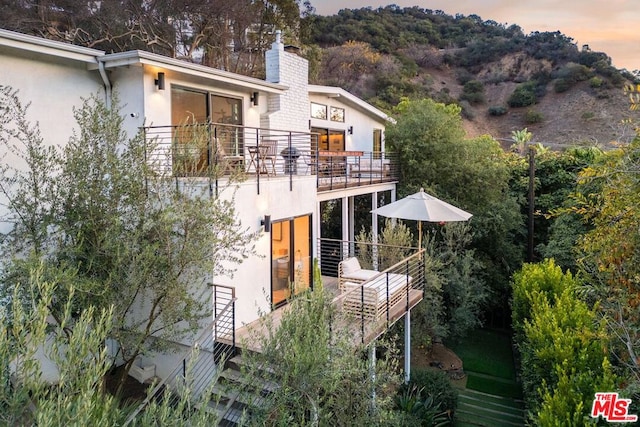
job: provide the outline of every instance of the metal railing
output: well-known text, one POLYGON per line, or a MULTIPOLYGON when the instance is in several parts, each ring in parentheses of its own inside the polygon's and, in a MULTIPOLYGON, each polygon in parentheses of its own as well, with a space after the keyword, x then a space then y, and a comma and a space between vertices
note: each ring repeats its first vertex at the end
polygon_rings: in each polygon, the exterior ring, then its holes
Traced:
POLYGON ((168 376, 154 386, 145 399, 127 419, 124 426, 132 425, 140 413, 153 401, 168 400, 169 406, 175 406, 183 397, 183 393, 187 393, 189 400, 198 401, 206 397, 203 393, 210 389, 217 379, 227 360, 235 355, 235 288, 221 285, 213 285, 213 306, 214 320, 201 335, 196 338, 190 349, 185 352, 179 365, 174 368, 168 376))
POLYGON ((366 185, 382 182, 396 181, 398 177, 396 157, 391 154, 382 152, 348 151, 332 151, 318 150, 319 135, 315 133, 296 132, 216 123, 170 126, 152 126, 144 128, 148 147, 145 158, 153 173, 159 176, 181 178, 206 178, 217 185, 220 179, 232 177, 255 179, 259 194, 260 182, 271 177, 288 177, 292 189, 295 176, 316 176, 319 191, 366 185))
POLYGON ((333 300, 339 312, 352 319, 349 325, 359 337, 362 343, 368 343, 381 334, 413 307, 422 300, 425 285, 424 268, 424 249, 386 245, 367 242, 344 241, 331 239, 318 239, 318 258, 322 275, 338 278, 339 295, 333 300), (340 262, 353 257, 357 259, 362 271, 356 276, 341 272, 339 266, 340 262))
POLYGON ((318 151, 315 155, 315 162, 314 168, 317 178, 317 187, 319 191, 325 191, 343 188, 355 187, 380 183, 397 181, 399 176, 396 155, 392 153, 355 151, 345 151, 344 155, 340 152, 332 152, 318 151))

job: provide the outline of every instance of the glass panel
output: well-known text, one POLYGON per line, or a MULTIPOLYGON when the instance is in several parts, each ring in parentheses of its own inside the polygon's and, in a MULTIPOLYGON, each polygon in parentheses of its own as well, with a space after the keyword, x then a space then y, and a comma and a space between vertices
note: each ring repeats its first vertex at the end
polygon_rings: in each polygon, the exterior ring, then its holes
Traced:
POLYGON ((311 284, 311 259, 310 236, 310 216, 302 216, 294 219, 293 225, 294 227, 293 252, 294 256, 293 261, 294 284, 293 289, 295 295, 310 288, 311 284))
POLYGON ((176 176, 197 176, 206 170, 207 164, 208 129, 203 126, 185 126, 197 123, 203 124, 207 122, 207 93, 198 92, 172 86, 171 93, 171 118, 174 129, 172 143, 172 161, 173 171, 176 176))
POLYGON ((313 133, 317 133, 319 134, 318 139, 318 149, 321 150, 328 150, 329 148, 328 135, 328 129, 316 128, 312 128, 311 131, 313 133))
POLYGON ((329 151, 345 151, 345 138, 344 131, 330 130, 329 133, 329 151))
POLYGON ((290 295, 289 281, 290 273, 290 236, 291 222, 287 220, 272 223, 271 235, 272 245, 272 303, 274 307, 286 302, 290 295))
POLYGON ((345 120, 345 112, 344 108, 332 107, 330 109, 330 120, 333 121, 340 122, 344 122, 345 120))
POLYGON ((242 99, 225 97, 216 95, 211 95, 211 122, 218 124, 227 124, 235 126, 224 126, 216 125, 214 129, 222 156, 242 156, 244 152, 244 148, 242 134, 240 126, 243 124, 242 111, 242 99))
POLYGON ((314 103, 312 101, 311 106, 311 117, 314 118, 325 120, 327 119, 327 107, 326 105, 314 103))
POLYGON ((373 158, 376 159, 380 159, 382 156, 382 130, 380 129, 374 129, 373 132, 373 158))
POLYGON ((293 295, 298 294, 311 287, 312 280, 311 245, 311 217, 308 215, 289 220, 273 222, 271 231, 272 251, 272 306, 278 306, 283 304, 293 295))

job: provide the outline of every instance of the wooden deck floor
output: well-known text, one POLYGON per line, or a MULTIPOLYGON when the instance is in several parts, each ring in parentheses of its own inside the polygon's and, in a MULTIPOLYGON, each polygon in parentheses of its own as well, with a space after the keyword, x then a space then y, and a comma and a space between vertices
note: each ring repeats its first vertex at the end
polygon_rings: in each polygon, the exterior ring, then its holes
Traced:
MULTIPOLYGON (((408 301, 403 299, 389 308, 388 318, 374 320, 353 316, 343 319, 338 327, 350 329, 355 344, 368 344, 384 333, 388 327, 403 317, 407 311, 407 306, 411 309, 417 305, 423 298, 423 291, 412 289, 409 293, 408 301)), ((291 306, 286 305, 272 311, 262 318, 236 329, 236 345, 241 349, 260 352, 261 344, 259 337, 268 336, 269 330, 279 325, 283 316, 291 306)), ((324 289, 330 293, 334 299, 334 304, 339 304, 338 278, 322 276, 324 289)))

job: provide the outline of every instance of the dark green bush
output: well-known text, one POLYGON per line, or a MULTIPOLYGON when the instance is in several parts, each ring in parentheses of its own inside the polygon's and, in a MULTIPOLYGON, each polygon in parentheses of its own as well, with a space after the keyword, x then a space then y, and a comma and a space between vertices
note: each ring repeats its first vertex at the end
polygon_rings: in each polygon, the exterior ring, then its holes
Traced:
POLYGON ((447 374, 444 372, 418 368, 412 370, 409 383, 401 386, 398 393, 399 396, 414 388, 421 391, 420 394, 422 400, 430 396, 434 399, 434 404, 438 404, 441 411, 455 411, 458 401, 458 391, 452 386, 447 374))
POLYGON ((569 80, 564 78, 558 78, 554 83, 554 90, 556 93, 560 93, 564 92, 568 90, 572 87, 573 83, 569 80))
POLYGON ((599 78, 601 77, 593 76, 589 81, 589 83, 590 87, 595 88, 600 88, 603 84, 603 79, 599 78))
POLYGON ((535 82, 530 81, 519 85, 516 88, 509 98, 508 101, 509 106, 514 107, 524 107, 532 105, 536 103, 537 99, 535 92, 536 88, 535 82))
POLYGON ((503 106, 493 106, 489 107, 488 112, 491 116, 501 116, 507 113, 507 108, 503 106))
POLYGON ((533 124, 543 122, 544 118, 543 114, 537 110, 529 109, 525 115, 525 122, 528 124, 533 124))

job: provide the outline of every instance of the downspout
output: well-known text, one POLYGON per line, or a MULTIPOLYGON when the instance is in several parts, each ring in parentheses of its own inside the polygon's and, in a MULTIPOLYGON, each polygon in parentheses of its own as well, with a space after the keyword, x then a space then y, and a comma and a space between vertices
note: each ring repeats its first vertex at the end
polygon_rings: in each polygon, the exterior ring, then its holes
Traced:
POLYGON ((112 86, 107 75, 103 61, 97 60, 98 64, 98 68, 104 84, 105 88, 105 104, 107 109, 111 110, 112 98, 112 86))

